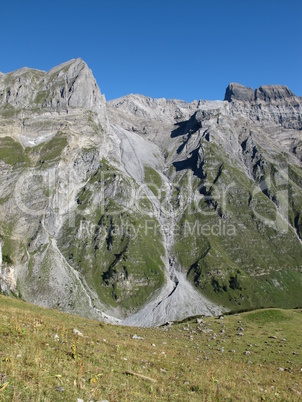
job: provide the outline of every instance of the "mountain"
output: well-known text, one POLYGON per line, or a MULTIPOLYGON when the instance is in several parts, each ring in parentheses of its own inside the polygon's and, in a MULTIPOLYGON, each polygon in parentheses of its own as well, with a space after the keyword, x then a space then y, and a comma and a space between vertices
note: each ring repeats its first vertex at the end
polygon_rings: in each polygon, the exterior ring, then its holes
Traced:
POLYGON ((47 72, 25 68, 0 76, 0 280, 2 292, 12 294, 37 304, 111 322, 120 322, 130 325, 151 326, 193 315, 215 315, 230 309, 254 308, 261 306, 294 307, 301 305, 302 277, 302 101, 285 86, 263 86, 255 90, 233 83, 227 87, 224 101, 196 101, 189 103, 178 100, 154 99, 140 95, 130 95, 107 102, 101 93, 90 69, 80 58, 63 64, 47 72))

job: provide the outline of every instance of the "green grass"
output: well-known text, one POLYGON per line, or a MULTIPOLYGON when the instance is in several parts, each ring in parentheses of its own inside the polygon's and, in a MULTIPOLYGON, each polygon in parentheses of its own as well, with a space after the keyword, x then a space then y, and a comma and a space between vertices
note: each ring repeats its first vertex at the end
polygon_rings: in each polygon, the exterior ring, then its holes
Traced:
POLYGON ((271 310, 262 310, 250 313, 247 316, 247 320, 258 323, 259 324, 269 324, 273 322, 278 323, 282 321, 289 321, 290 319, 289 315, 285 312, 281 310, 273 309, 269 309, 271 310))
POLYGON ((34 100, 34 104, 35 103, 39 105, 42 105, 49 97, 51 93, 50 90, 43 90, 38 92, 34 100))
POLYGON ((161 189, 162 184, 162 180, 159 174, 153 168, 149 166, 145 166, 145 182, 146 184, 156 197, 158 197, 159 194, 161 189))
POLYGON ((195 319, 165 327, 145 329, 109 325, 79 317, 41 308, 18 300, 0 296, 0 401, 76 401, 78 397, 84 400, 136 401, 301 401, 301 353, 302 343, 300 333, 302 322, 302 310, 265 310, 226 316, 222 319, 205 318, 198 324, 195 319), (75 328, 82 333, 84 337, 73 334, 75 328), (134 333, 144 339, 132 339, 134 333), (244 336, 237 336, 240 331, 244 336))
POLYGON ((26 152, 28 156, 32 161, 33 164, 37 159, 37 166, 43 167, 44 169, 49 167, 54 164, 59 162, 61 158, 62 153, 68 142, 67 138, 67 134, 59 131, 52 139, 47 142, 38 145, 32 148, 27 148, 26 152))
POLYGON ((10 137, 2 137, 4 138, 0 138, 0 160, 2 160, 7 164, 14 166, 18 164, 23 164, 28 165, 29 161, 25 154, 21 145, 19 142, 17 142, 10 137))
MULTIPOLYGON (((101 217, 98 210, 89 216, 77 215, 74 227, 69 227, 68 221, 63 228, 62 235, 58 243, 67 260, 84 275, 86 280, 96 291, 102 302, 126 310, 138 309, 154 291, 161 287, 164 281, 162 256, 164 253, 160 233, 154 234, 154 228, 158 223, 154 220, 148 219, 149 231, 145 231, 146 219, 142 216, 135 213, 126 212, 110 215, 116 207, 113 202, 111 207, 101 217), (89 230, 91 234, 89 236, 85 235, 89 230)), ((85 205, 89 205, 89 196, 85 199, 81 198, 85 205)))
POLYGON ((14 228, 14 223, 6 223, 2 221, 0 223, 0 239, 2 243, 2 254, 3 262, 9 265, 13 264, 15 258, 15 254, 19 252, 20 248, 20 244, 17 240, 12 237, 12 235, 14 228))
POLYGON ((67 135, 62 132, 58 132, 50 141, 43 143, 31 148, 27 148, 24 150, 21 144, 10 137, 6 137, 0 138, 0 160, 3 160, 7 164, 14 166, 23 164, 23 167, 32 166, 39 166, 46 168, 59 161, 63 151, 67 144, 67 135))
POLYGON ((0 108, 0 116, 7 119, 15 117, 18 111, 11 105, 9 104, 5 104, 4 106, 0 108))

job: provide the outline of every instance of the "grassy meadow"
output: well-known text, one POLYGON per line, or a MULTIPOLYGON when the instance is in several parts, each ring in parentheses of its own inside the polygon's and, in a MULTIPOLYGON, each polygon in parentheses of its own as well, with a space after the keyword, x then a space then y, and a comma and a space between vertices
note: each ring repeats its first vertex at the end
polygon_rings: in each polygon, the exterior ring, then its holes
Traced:
POLYGON ((156 328, 140 328, 115 326, 43 308, 0 295, 0 401, 92 401, 246 401, 302 401, 302 310, 269 309, 224 316, 220 318, 202 317, 156 328))

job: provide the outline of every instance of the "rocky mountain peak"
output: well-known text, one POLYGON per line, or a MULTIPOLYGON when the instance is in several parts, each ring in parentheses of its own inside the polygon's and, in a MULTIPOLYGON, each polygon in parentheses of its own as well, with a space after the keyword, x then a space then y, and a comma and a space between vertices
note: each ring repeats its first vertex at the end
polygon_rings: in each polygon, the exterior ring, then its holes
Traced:
POLYGON ((77 75, 81 69, 89 69, 86 63, 80 58, 75 58, 77 59, 72 59, 52 68, 48 73, 51 75, 52 74, 59 73, 63 70, 69 74, 71 76, 77 75))
POLYGON ((267 86, 261 86, 255 90, 254 95, 255 100, 268 102, 270 103, 274 101, 279 101, 290 100, 297 97, 295 95, 288 87, 281 85, 269 85, 267 86))
POLYGON ((252 88, 243 86, 243 85, 236 83, 230 83, 226 89, 224 101, 225 100, 229 102, 232 102, 233 100, 244 101, 250 102, 254 100, 254 91, 252 88))
POLYGON ((232 104, 232 113, 240 115, 244 115, 255 121, 264 122, 272 124, 282 125, 283 127, 301 130, 302 126, 302 121, 301 117, 302 105, 301 98, 297 97, 289 88, 283 85, 264 85, 254 90, 237 83, 232 83, 227 86, 224 100, 232 104))
POLYGON ((254 90, 250 87, 246 87, 243 85, 236 83, 230 83, 226 89, 225 96, 224 100, 230 102, 234 101, 253 102, 265 102, 269 103, 287 101, 293 101, 299 104, 299 99, 295 95, 289 88, 283 85, 264 85, 254 90))
POLYGON ((98 110, 105 105, 105 100, 100 91, 92 72, 81 58, 77 58, 64 63, 52 69, 48 72, 31 69, 24 67, 11 73, 0 75, 0 106, 10 105, 15 108, 21 107, 27 109, 36 109, 42 107, 43 111, 58 112, 67 112, 73 108, 81 108, 91 110, 98 110))

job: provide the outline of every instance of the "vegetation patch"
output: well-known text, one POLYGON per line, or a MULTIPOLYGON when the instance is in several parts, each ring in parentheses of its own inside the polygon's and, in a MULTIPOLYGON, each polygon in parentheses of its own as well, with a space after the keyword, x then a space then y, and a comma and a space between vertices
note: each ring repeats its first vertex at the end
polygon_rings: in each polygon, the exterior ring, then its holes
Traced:
POLYGON ((146 184, 156 197, 158 197, 160 190, 162 186, 162 180, 159 174, 153 168, 149 166, 145 166, 145 182, 146 184))
POLYGON ((289 315, 285 312, 281 310, 276 309, 272 309, 270 310, 264 310, 260 311, 252 312, 246 315, 246 319, 255 322, 263 324, 268 324, 272 322, 276 324, 280 323, 281 322, 290 320, 290 319, 289 315))
POLYGON ((80 191, 77 197, 78 208, 75 214, 75 224, 71 227, 67 221, 61 232, 58 244, 67 261, 84 276, 88 284, 95 290, 100 300, 107 305, 120 309, 126 313, 135 311, 142 306, 151 294, 162 286, 164 282, 164 265, 162 258, 165 253, 162 243, 162 237, 157 220, 149 216, 151 204, 144 200, 138 205, 131 203, 132 197, 131 189, 135 189, 137 185, 130 179, 111 167, 106 160, 102 160, 98 171, 91 175, 90 179, 80 191), (145 216, 141 206, 147 208, 145 216), (130 188, 129 194, 125 189, 130 188))
POLYGON ((62 132, 58 132, 51 140, 45 143, 40 144, 32 148, 27 148, 27 155, 33 160, 38 160, 37 165, 43 168, 47 168, 54 164, 58 163, 61 158, 62 152, 67 145, 68 141, 66 133, 62 132))
POLYGON ((0 116, 6 119, 9 119, 15 117, 17 113, 17 111, 13 106, 9 104, 6 104, 0 108, 0 116))
POLYGON ((18 164, 25 164, 25 165, 29 163, 29 160, 26 155, 21 144, 10 137, 3 137, 5 138, 0 138, 0 160, 3 160, 6 164, 14 166, 18 164))
POLYGON ((40 307, 0 295, 0 401, 75 401, 79 399, 90 400, 129 401, 252 401, 301 401, 301 340, 302 310, 268 310, 226 316, 221 319, 205 317, 190 319, 183 322, 157 328, 135 328, 110 325, 40 307), (250 317, 262 317, 259 321, 250 317))

